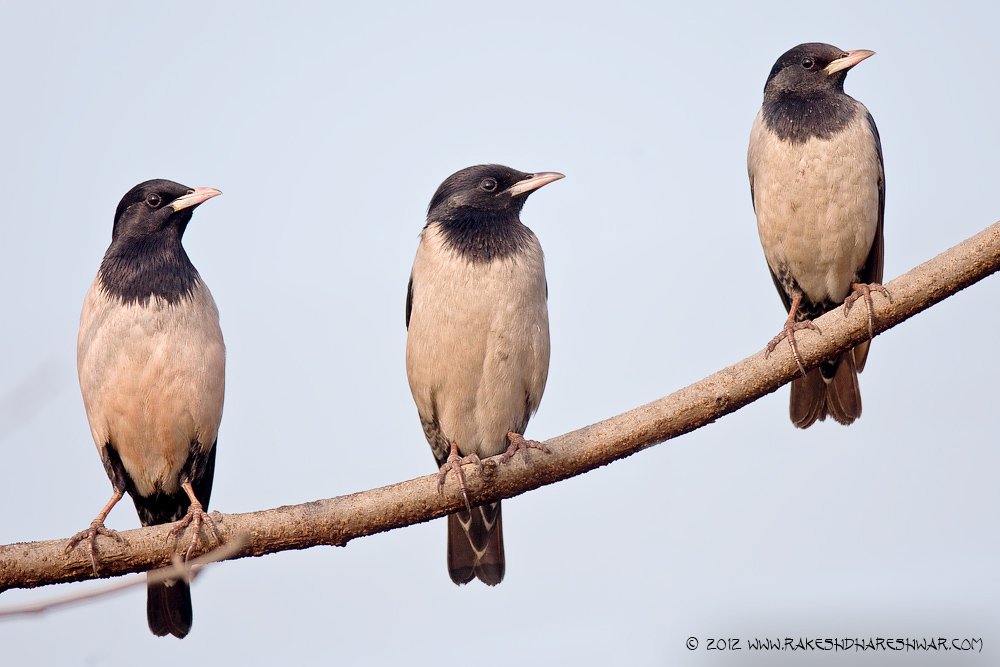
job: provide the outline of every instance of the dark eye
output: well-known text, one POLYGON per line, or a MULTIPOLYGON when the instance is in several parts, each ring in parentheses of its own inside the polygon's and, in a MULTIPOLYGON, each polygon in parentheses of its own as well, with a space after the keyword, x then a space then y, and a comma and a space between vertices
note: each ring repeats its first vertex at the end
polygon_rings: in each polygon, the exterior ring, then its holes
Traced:
POLYGON ((481 180, 479 187, 483 190, 487 192, 492 192, 496 190, 497 186, 497 181, 492 178, 485 178, 481 180))
POLYGON ((145 200, 146 204, 153 208, 159 207, 162 202, 162 199, 160 195, 156 193, 151 193, 146 196, 145 200))
POLYGON ((802 67, 807 70, 812 70, 815 65, 815 60, 811 57, 805 57, 802 61, 802 67))

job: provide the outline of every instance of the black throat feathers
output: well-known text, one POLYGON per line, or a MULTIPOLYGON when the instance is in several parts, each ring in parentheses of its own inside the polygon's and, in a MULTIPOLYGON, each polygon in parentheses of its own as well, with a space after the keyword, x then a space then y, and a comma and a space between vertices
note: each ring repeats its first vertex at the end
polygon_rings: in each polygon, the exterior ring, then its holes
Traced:
POLYGON ((172 305, 191 295, 201 278, 183 248, 178 230, 171 226, 162 230, 157 234, 138 238, 122 235, 113 241, 102 262, 99 273, 103 289, 109 296, 118 298, 125 305, 147 305, 151 297, 156 296, 172 305))
POLYGON ((763 105, 763 117, 766 127, 777 135, 781 140, 793 143, 804 143, 812 138, 826 139, 845 129, 860 111, 855 100, 847 94, 830 92, 824 94, 804 96, 790 91, 780 91, 766 95, 763 105))
POLYGON ((521 223, 516 211, 486 212, 468 209, 459 209, 446 219, 437 221, 441 230, 445 244, 470 262, 487 263, 512 256, 522 251, 529 245, 533 235, 530 229, 521 223))

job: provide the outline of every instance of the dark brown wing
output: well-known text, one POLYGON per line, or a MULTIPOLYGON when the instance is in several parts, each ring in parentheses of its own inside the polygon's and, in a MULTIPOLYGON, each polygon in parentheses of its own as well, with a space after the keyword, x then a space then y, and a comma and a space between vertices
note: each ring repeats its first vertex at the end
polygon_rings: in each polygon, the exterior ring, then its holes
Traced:
POLYGON ((881 283, 883 278, 883 232, 885 197, 885 185, 883 157, 879 133, 872 117, 868 112, 867 120, 873 135, 875 142, 879 165, 878 188, 879 192, 878 221, 875 238, 868 257, 859 274, 862 281, 868 283, 881 283))
POLYGON ((789 295, 788 295, 777 277, 769 266, 769 272, 772 278, 774 284, 783 302, 786 312, 790 310, 791 302, 789 295))
MULTIPOLYGON (((867 283, 882 283, 884 262, 884 237, 883 228, 884 224, 885 184, 883 155, 879 134, 873 118, 870 113, 866 113, 867 120, 873 135, 879 164, 878 181, 879 200, 878 207, 878 219, 876 232, 872 247, 866 260, 859 273, 860 281, 867 283)), ((857 372, 861 372, 865 366, 871 341, 866 341, 855 347, 854 352, 857 372)))
POLYGON ((405 312, 405 319, 406 327, 408 330, 408 327, 411 315, 413 298, 413 280, 411 275, 408 282, 405 312))

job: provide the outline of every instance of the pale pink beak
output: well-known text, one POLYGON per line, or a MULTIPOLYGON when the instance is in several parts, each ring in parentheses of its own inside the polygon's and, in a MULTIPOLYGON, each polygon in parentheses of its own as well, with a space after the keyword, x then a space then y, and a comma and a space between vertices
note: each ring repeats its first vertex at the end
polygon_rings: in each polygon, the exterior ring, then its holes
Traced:
POLYGON ((540 172, 531 175, 527 178, 516 183, 506 190, 513 197, 532 192, 551 182, 564 178, 563 174, 555 172, 540 172))
POLYGON ((196 206, 212 198, 222 194, 220 190, 213 188, 194 188, 193 190, 173 201, 170 205, 175 212, 188 208, 196 206))
POLYGON ((870 50, 854 50, 848 52, 843 56, 832 61, 824 70, 828 76, 840 71, 849 69, 876 53, 870 50))

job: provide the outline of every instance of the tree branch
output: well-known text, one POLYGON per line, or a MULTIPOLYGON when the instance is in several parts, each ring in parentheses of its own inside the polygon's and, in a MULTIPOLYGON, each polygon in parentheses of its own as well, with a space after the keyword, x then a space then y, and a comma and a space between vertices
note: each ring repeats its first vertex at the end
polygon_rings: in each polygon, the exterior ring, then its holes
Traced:
MULTIPOLYGON (((771 392, 793 379, 799 371, 786 345, 781 345, 768 360, 759 352, 696 383, 636 409, 547 441, 551 454, 533 453, 528 464, 519 456, 508 465, 497 465, 496 458, 485 461, 484 474, 468 473, 469 498, 475 504, 516 496, 532 489, 592 470, 703 426, 771 392)), ((223 515, 213 514, 225 535, 247 534, 249 539, 232 557, 239 558, 322 545, 346 545, 349 540, 441 517, 464 507, 457 483, 451 477, 439 495, 436 473, 405 482, 345 496, 250 513, 223 515)), ((1000 222, 887 284, 894 304, 875 294, 875 331, 879 334, 1000 269, 1000 222)), ((81 547, 64 556, 65 539, 0 546, 0 591, 16 587, 25 588, 95 578, 88 558, 81 547)), ((165 545, 170 524, 122 532, 127 544, 121 545, 110 539, 98 539, 100 577, 111 577, 170 565, 174 549, 165 545)), ((867 338, 867 312, 860 303, 845 317, 841 308, 816 320, 823 334, 799 334, 798 345, 804 365, 810 368, 867 338)))
POLYGON ((75 594, 43 602, 0 609, 0 620, 5 617, 41 614, 55 608, 67 606, 96 598, 109 596, 130 588, 178 579, 182 579, 189 583, 200 574, 206 565, 231 558, 240 550, 247 540, 246 535, 236 535, 227 539, 223 545, 198 557, 185 562, 176 554, 170 567, 151 571, 145 576, 132 577, 98 589, 75 594))

